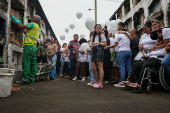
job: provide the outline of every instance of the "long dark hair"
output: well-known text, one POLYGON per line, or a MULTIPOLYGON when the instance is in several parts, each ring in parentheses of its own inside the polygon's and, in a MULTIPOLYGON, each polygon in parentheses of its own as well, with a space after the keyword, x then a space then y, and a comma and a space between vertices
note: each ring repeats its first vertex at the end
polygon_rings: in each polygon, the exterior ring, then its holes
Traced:
MULTIPOLYGON (((95 37, 97 35, 96 31, 94 31, 92 43, 93 41, 94 43, 95 37)), ((101 31, 99 34, 99 42, 101 42, 101 31)), ((101 26, 100 24, 96 24, 94 28, 96 28, 98 25, 101 26)))
POLYGON ((66 44, 68 43, 63 43, 62 48, 63 48, 65 44, 66 44))
POLYGON ((107 43, 107 45, 110 45, 110 40, 108 36, 108 31, 103 29, 104 33, 105 31, 105 36, 107 43))

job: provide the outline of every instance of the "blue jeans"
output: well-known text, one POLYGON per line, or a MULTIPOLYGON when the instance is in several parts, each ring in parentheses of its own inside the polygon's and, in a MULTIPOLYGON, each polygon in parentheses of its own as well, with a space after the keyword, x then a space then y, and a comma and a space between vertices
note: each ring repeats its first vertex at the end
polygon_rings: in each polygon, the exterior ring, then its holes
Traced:
POLYGON ((118 58, 117 56, 118 60, 118 64, 120 77, 120 79, 121 77, 120 82, 125 81, 126 69, 128 73, 129 74, 131 70, 131 57, 132 55, 131 51, 121 51, 119 52, 118 53, 118 58))
POLYGON ((166 71, 170 76, 170 52, 168 52, 163 59, 161 63, 162 66, 166 71))
POLYGON ((60 70, 60 74, 62 74, 64 66, 64 62, 65 62, 61 56, 60 60, 61 64, 60 70))
POLYGON ((70 77, 72 77, 74 72, 75 72, 76 59, 70 58, 70 77))
POLYGON ((54 66, 52 67, 53 68, 54 74, 56 73, 56 61, 57 61, 57 55, 55 54, 52 57, 52 58, 50 59, 47 57, 47 61, 49 65, 49 63, 52 65, 54 64, 54 66), (55 64, 54 63, 55 63, 55 64))
POLYGON ((92 84, 96 83, 96 81, 93 73, 92 66, 91 62, 92 56, 93 55, 89 54, 90 57, 89 62, 89 68, 91 80, 92 84))

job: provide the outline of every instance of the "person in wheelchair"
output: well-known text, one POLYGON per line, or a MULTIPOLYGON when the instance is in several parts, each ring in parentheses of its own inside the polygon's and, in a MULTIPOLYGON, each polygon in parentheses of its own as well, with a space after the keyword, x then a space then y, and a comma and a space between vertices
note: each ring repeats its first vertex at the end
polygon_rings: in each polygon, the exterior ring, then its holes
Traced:
POLYGON ((146 53, 147 54, 150 48, 157 44, 157 41, 156 40, 152 40, 150 36, 151 29, 151 25, 152 26, 150 21, 147 21, 143 27, 144 28, 142 28, 144 33, 141 37, 139 43, 139 45, 138 46, 141 51, 143 55, 144 57, 146 53))
MULTIPOLYGON (((165 56, 165 48, 161 48, 163 49, 157 49, 154 51, 149 52, 146 54, 145 55, 146 59, 147 57, 148 59, 144 61, 135 62, 132 67, 130 74, 127 81, 123 82, 126 84, 130 86, 131 87, 141 87, 140 84, 141 86, 141 82, 143 75, 143 74, 145 70, 145 68, 149 67, 150 68, 159 68, 161 65, 161 61, 163 58, 161 57, 165 56), (136 73, 140 73, 137 80, 136 79, 136 73)), ((165 43, 163 41, 162 33, 161 31, 163 30, 158 30, 160 31, 155 31, 151 32, 151 35, 150 35, 153 40, 157 40, 158 41, 157 44, 158 45, 165 43)))

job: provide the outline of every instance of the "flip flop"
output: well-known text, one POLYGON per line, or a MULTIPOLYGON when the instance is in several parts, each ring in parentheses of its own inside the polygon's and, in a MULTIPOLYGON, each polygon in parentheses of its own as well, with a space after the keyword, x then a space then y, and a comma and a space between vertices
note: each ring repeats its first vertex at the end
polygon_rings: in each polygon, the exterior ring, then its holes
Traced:
POLYGON ((141 87, 138 83, 134 83, 131 87, 136 88, 140 88, 141 87))

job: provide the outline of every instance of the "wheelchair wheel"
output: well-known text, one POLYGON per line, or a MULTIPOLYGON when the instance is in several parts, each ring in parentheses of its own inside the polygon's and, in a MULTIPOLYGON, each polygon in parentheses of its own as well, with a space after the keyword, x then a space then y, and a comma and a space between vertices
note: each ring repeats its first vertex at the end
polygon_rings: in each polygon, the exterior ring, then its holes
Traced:
POLYGON ((165 90, 170 91, 170 77, 166 71, 165 71, 163 67, 161 67, 159 71, 159 79, 160 83, 165 90))
POLYGON ((151 86, 149 84, 147 87, 147 93, 150 94, 151 94, 151 86))

